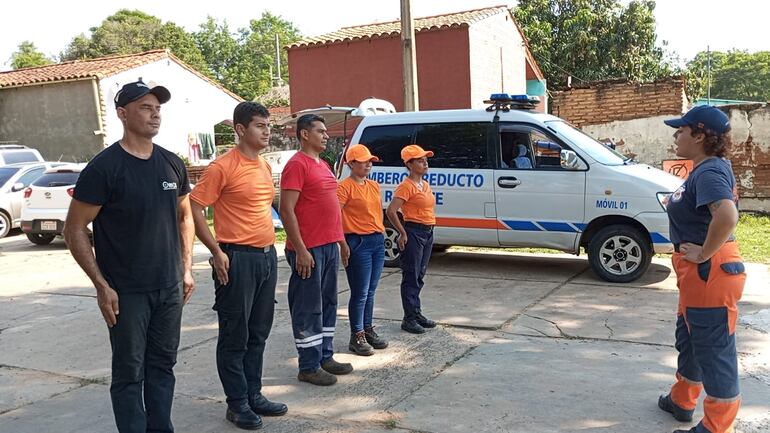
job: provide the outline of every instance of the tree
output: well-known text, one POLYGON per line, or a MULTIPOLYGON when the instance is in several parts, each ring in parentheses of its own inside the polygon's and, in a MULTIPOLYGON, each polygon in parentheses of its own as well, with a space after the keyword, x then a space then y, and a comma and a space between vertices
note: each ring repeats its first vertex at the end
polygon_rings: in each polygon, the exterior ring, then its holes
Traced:
POLYGON ((42 66, 53 63, 52 61, 46 57, 43 53, 39 52, 33 43, 29 41, 23 41, 18 46, 18 50, 11 55, 11 67, 14 69, 42 66))
POLYGON ((617 0, 520 0, 513 12, 529 42, 531 50, 544 73, 550 89, 565 86, 569 75, 578 82, 617 78, 625 78, 636 81, 645 81, 671 75, 673 69, 662 49, 655 46, 656 38, 654 12, 655 2, 651 0, 633 0, 625 7, 617 0))
MULTIPOLYGON (((711 98, 756 101, 770 101, 770 52, 766 51, 751 53, 739 50, 724 52, 710 52, 711 72, 711 98)), ((709 52, 700 52, 687 64, 688 94, 693 100, 707 96, 709 52)))
POLYGON ((75 37, 61 55, 62 60, 88 59, 111 55, 130 54, 157 49, 168 49, 176 56, 189 65, 206 74, 210 74, 204 59, 191 35, 182 28, 171 22, 162 23, 160 19, 138 10, 132 10, 122 9, 105 19, 99 27, 90 28, 90 38, 84 34, 75 37))
POLYGON ((217 79, 228 89, 245 98, 251 100, 267 92, 272 86, 271 68, 276 68, 275 38, 278 34, 281 62, 281 77, 288 77, 287 55, 283 47, 300 38, 300 32, 292 23, 268 12, 264 12, 259 20, 251 19, 249 27, 239 29, 236 33, 231 32, 226 22, 219 23, 209 16, 206 22, 200 25, 200 30, 193 35, 199 48, 217 79))

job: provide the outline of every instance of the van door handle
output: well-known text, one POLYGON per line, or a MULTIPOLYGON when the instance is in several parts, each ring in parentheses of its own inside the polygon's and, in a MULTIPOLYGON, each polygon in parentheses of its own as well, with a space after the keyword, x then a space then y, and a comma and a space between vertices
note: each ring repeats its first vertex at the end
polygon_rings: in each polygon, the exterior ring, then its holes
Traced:
POLYGON ((514 177, 500 177, 498 180, 498 184, 500 187, 507 188, 515 188, 515 187, 520 185, 521 181, 514 177))

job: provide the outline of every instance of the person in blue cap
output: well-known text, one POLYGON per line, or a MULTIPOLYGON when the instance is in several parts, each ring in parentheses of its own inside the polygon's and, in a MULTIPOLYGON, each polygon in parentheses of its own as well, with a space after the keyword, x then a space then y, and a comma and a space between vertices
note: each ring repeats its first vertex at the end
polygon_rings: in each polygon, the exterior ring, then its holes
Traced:
POLYGON ((117 115, 123 126, 122 138, 93 157, 81 174, 75 186, 64 232, 70 252, 94 284, 101 313, 108 327, 112 353, 112 373, 110 391, 116 425, 119 433, 144 433, 173 432, 171 413, 175 384, 174 368, 180 337, 182 308, 193 293, 194 285, 191 268, 194 228, 189 197, 190 189, 185 163, 173 153, 153 143, 161 125, 161 106, 171 98, 166 87, 148 85, 140 80, 123 86, 114 99, 117 115), (91 246, 87 227, 93 221, 94 251, 91 246))
POLYGON ((668 120, 664 123, 676 129, 674 135, 677 157, 693 160, 693 170, 682 186, 670 196, 667 206, 671 238, 676 250, 672 257, 679 290, 675 346, 679 353, 676 380, 669 393, 659 397, 658 404, 661 409, 672 414, 677 421, 691 422, 701 389, 705 389, 704 418, 691 430, 675 430, 675 433, 731 433, 741 402, 738 379, 735 331, 737 316, 737 303, 741 296, 746 278, 745 269, 733 233, 738 221, 736 182, 730 162, 724 157, 730 144, 730 125, 728 116, 719 109, 709 106, 697 106, 678 119, 668 120))

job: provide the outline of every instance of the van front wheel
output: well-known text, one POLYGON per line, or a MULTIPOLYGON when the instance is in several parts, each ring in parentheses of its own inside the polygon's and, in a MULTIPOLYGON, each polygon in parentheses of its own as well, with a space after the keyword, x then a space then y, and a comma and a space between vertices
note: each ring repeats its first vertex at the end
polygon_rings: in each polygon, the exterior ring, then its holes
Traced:
POLYGON ((639 230, 627 225, 610 225, 600 230, 592 237, 588 250, 589 262, 595 274, 605 281, 623 283, 634 281, 644 274, 649 266, 652 256, 652 250, 650 242, 639 230))

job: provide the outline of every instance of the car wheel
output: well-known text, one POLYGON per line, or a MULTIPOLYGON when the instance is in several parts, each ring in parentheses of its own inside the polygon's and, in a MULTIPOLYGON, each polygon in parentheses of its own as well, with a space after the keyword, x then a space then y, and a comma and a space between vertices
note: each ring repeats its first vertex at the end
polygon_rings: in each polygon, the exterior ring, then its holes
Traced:
POLYGON ((27 233, 26 235, 30 242, 37 245, 47 245, 51 243, 55 239, 56 235, 54 234, 41 234, 27 233))
POLYGON ((450 247, 450 245, 440 245, 434 244, 432 247, 432 252, 437 253, 441 253, 447 251, 450 247))
POLYGON ((9 216, 4 212, 0 210, 0 238, 7 236, 11 229, 11 221, 9 216))
POLYGON ((399 237, 399 233, 387 220, 385 223, 385 258, 384 267, 400 267, 400 263, 401 251, 399 250, 397 241, 399 237))
POLYGON ((649 239, 635 228, 627 225, 610 225, 599 230, 592 238, 588 250, 589 262, 595 274, 605 281, 621 283, 631 282, 639 278, 648 269, 652 256, 652 247, 649 239))

